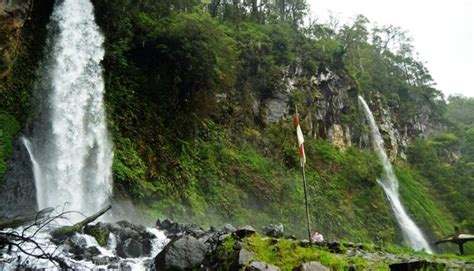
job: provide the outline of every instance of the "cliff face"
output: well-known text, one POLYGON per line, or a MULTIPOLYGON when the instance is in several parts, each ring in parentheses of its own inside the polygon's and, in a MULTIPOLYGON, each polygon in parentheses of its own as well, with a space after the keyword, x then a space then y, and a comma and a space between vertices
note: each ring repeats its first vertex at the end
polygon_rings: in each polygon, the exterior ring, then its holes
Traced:
POLYGON ((0 15, 2 15, 20 12, 22 13, 26 13, 31 7, 33 2, 33 0, 1 0, 0 3, 0 15))
POLYGON ((0 170, 0 206, 5 207, 0 211, 0 215, 15 215, 30 211, 36 207, 34 183, 30 159, 18 132, 26 132, 29 120, 36 114, 30 113, 33 102, 33 96, 36 73, 42 55, 44 43, 46 39, 46 27, 55 0, 26 0, 24 1, 0 1, 0 120, 0 162, 6 171, 0 170), (11 127, 19 126, 12 131, 11 127))
POLYGON ((333 71, 326 68, 320 72, 311 76, 302 74, 300 69, 296 68, 294 72, 287 71, 283 79, 285 88, 275 93, 273 97, 263 100, 255 101, 255 104, 265 107, 265 119, 267 123, 277 122, 289 116, 293 112, 295 104, 299 106, 299 111, 306 125, 306 133, 313 137, 324 139, 343 150, 353 145, 364 147, 370 146, 367 130, 363 114, 358 105, 357 95, 363 95, 373 112, 384 139, 389 156, 393 159, 398 158, 406 159, 406 148, 414 138, 427 138, 439 131, 444 129, 441 123, 436 123, 436 115, 427 104, 420 103, 415 112, 408 114, 401 109, 400 101, 389 101, 381 92, 371 92, 364 95, 359 93, 354 82, 344 70, 333 71))
POLYGON ((16 58, 18 49, 21 44, 20 38, 25 22, 28 18, 30 16, 33 3, 33 0, 22 0, 12 1, 2 0, 0 3, 0 72, 0 78, 4 77, 8 73, 16 58))

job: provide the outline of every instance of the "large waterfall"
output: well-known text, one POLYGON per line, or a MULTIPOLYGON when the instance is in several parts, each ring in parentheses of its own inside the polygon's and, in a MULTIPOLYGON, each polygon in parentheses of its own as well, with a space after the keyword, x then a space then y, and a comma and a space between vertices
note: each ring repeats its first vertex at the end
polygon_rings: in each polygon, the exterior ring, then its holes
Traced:
POLYGON ((44 61, 41 82, 42 95, 46 97, 43 102, 40 120, 30 141, 24 141, 33 162, 38 206, 40 208, 65 206, 69 210, 89 213, 97 210, 107 203, 112 192, 111 177, 112 147, 107 133, 103 98, 104 90, 101 62, 104 55, 103 43, 104 39, 95 22, 93 6, 89 0, 62 0, 56 2, 48 28, 49 34, 46 60, 44 61))
POLYGON ((384 149, 384 142, 374 118, 372 113, 369 107, 363 98, 359 95, 358 99, 363 108, 370 127, 373 144, 378 157, 383 165, 383 172, 381 177, 377 181, 383 189, 389 201, 398 223, 402 231, 404 239, 414 250, 424 250, 429 253, 433 253, 422 232, 415 223, 408 215, 400 200, 399 194, 398 179, 394 173, 392 165, 384 149))

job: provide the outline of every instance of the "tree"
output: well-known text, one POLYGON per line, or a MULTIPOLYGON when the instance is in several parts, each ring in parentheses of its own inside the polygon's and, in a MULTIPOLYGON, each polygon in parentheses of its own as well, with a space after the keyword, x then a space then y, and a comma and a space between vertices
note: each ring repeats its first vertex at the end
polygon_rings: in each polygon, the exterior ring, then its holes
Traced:
MULTIPOLYGON (((57 247, 52 251, 48 248, 52 247, 51 241, 40 240, 36 237, 40 232, 50 228, 58 220, 67 219, 67 215, 75 212, 67 212, 61 211, 58 215, 53 214, 54 208, 47 208, 36 213, 19 217, 5 221, 0 221, 0 249, 8 246, 8 253, 18 253, 20 252, 29 257, 51 261, 59 269, 72 269, 64 259, 57 247), (24 227, 18 227, 26 224, 30 224, 24 227)), ((94 221, 112 208, 109 205, 98 212, 71 226, 59 227, 52 232, 52 236, 65 235, 70 235, 80 232, 85 225, 94 221)))

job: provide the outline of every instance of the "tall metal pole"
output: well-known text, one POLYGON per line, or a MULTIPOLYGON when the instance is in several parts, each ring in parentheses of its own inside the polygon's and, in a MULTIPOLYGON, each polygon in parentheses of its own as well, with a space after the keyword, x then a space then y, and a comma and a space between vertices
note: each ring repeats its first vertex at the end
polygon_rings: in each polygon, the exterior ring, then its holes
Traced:
POLYGON ((308 204, 307 193, 307 184, 305 174, 305 169, 304 165, 305 163, 303 161, 302 166, 302 171, 304 187, 305 205, 306 216, 307 224, 308 236, 308 240, 311 241, 311 236, 310 221, 308 204))

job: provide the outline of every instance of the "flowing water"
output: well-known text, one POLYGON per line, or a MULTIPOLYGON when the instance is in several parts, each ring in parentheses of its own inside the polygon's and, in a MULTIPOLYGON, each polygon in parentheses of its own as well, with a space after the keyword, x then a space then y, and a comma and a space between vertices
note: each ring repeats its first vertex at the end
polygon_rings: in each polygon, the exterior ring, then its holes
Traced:
MULTIPOLYGON (((12 247, 11 252, 6 249, 0 249, 0 270, 4 271, 23 270, 42 270, 55 271, 61 269, 54 262, 47 259, 42 259, 29 256, 28 254, 41 254, 41 252, 50 254, 61 260, 65 263, 73 270, 153 270, 153 260, 169 241, 163 232, 153 228, 146 228, 155 237, 151 239, 152 250, 149 255, 138 258, 120 258, 116 256, 115 245, 115 236, 111 233, 108 238, 106 247, 101 247, 95 238, 89 235, 77 233, 73 238, 77 240, 86 248, 96 247, 100 254, 97 258, 108 259, 112 259, 110 263, 97 261, 96 262, 85 260, 75 260, 67 253, 63 245, 57 246, 51 242, 48 229, 40 230, 35 235, 35 242, 40 245, 42 252, 33 242, 26 242, 21 246, 23 251, 21 251, 16 247, 12 247)), ((18 228, 11 231, 30 235, 37 231, 39 227, 33 227, 29 228, 18 228)))
MULTIPOLYGON (((71 211, 87 214, 95 213, 108 203, 112 192, 111 168, 113 155, 112 148, 107 132, 103 97, 104 91, 101 62, 104 56, 103 42, 104 38, 95 22, 93 6, 89 0, 57 0, 48 27, 48 36, 46 56, 41 69, 41 79, 38 86, 42 100, 39 112, 38 122, 31 137, 21 139, 30 157, 36 192, 36 196, 38 208, 57 207, 56 212, 71 211)), ((75 270, 104 270, 108 269, 147 270, 152 267, 153 259, 169 241, 164 233, 154 228, 146 229, 151 235, 151 252, 139 258, 120 258, 116 256, 117 238, 113 233, 109 234, 106 247, 101 247, 94 237, 78 233, 73 237, 86 248, 95 248, 102 258, 112 259, 113 264, 82 260, 74 260, 68 252, 68 245, 55 245, 51 240, 50 231, 58 226, 72 223, 84 217, 77 215, 61 221, 54 220, 55 225, 40 226, 34 225, 26 228, 2 229, 2 232, 17 233, 34 238, 30 241, 21 243, 20 247, 0 247, 0 270, 14 270, 25 268, 36 270, 59 270, 52 261, 29 256, 28 254, 51 254, 58 258, 75 270)))
POLYGON ((112 191, 111 177, 112 147, 107 133, 103 98, 104 90, 101 62, 104 56, 103 42, 104 38, 95 22, 93 8, 90 0, 63 0, 56 2, 48 29, 49 33, 47 49, 42 78, 43 94, 48 98, 43 101, 43 117, 30 140, 24 141, 33 163, 38 205, 39 209, 50 207, 66 206, 67 209, 91 214, 98 210, 109 201, 112 191))
POLYGON ((403 234, 404 239, 414 250, 424 250, 429 253, 432 253, 432 250, 419 227, 415 223, 408 215, 400 199, 399 192, 398 179, 394 173, 392 165, 384 149, 384 142, 374 118, 374 117, 369 107, 363 98, 359 95, 358 99, 364 110, 371 131, 372 141, 378 157, 383 165, 383 172, 381 177, 377 181, 383 189, 389 201, 398 223, 403 234))

